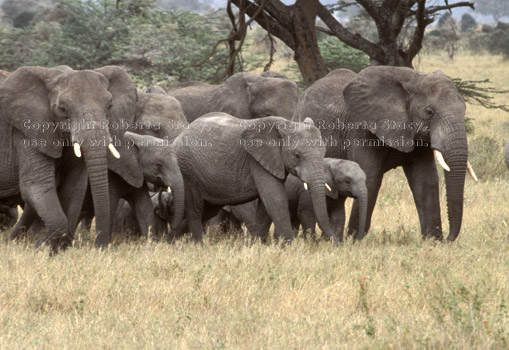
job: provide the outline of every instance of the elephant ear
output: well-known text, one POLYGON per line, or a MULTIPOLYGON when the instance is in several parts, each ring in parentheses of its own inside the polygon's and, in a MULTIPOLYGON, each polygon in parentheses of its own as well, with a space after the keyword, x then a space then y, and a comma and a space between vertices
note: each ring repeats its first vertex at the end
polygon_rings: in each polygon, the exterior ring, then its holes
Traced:
POLYGON ((226 80, 212 97, 209 103, 205 108, 206 110, 204 114, 208 112, 224 112, 241 119, 251 119, 250 110, 249 112, 250 100, 248 90, 248 84, 252 83, 256 77, 253 73, 241 72, 235 74, 226 80))
POLYGON ((118 174, 127 182, 134 187, 138 188, 142 186, 143 182, 143 172, 136 151, 128 145, 123 136, 124 132, 130 128, 135 120, 136 111, 137 93, 136 89, 129 76, 125 70, 116 66, 107 66, 94 70, 102 74, 108 79, 109 83, 108 91, 112 94, 112 105, 108 117, 110 127, 109 132, 113 139, 113 142, 120 155, 119 160, 108 153, 108 168, 118 174))
POLYGON ((286 179, 285 169, 281 146, 279 141, 282 137, 279 128, 284 129, 286 125, 291 122, 281 117, 267 117, 265 118, 253 119, 242 133, 241 138, 244 149, 265 169, 273 175, 280 179, 286 179))
POLYGON ((10 75, 8 79, 3 82, 0 87, 0 117, 22 133, 28 145, 53 158, 59 158, 62 154, 61 135, 59 131, 47 130, 41 132, 42 127, 54 124, 56 121, 53 116, 50 109, 49 91, 47 87, 47 83, 63 72, 57 69, 38 67, 22 67, 10 75))
POLYGON ((336 182, 334 181, 334 177, 333 170, 331 162, 333 161, 337 161, 338 160, 333 160, 329 158, 325 158, 324 161, 324 172, 326 184, 330 187, 330 191, 328 188, 326 192, 327 197, 334 199, 338 199, 339 191, 336 182))
POLYGON ((343 91, 343 95, 346 107, 348 111, 356 121, 366 121, 368 129, 389 146, 403 152, 411 152, 413 148, 414 133, 410 125, 412 121, 411 116, 408 111, 409 93, 405 87, 411 85, 411 81, 419 74, 413 70, 408 68, 396 67, 377 66, 367 68, 359 73, 357 77, 347 85, 343 91))

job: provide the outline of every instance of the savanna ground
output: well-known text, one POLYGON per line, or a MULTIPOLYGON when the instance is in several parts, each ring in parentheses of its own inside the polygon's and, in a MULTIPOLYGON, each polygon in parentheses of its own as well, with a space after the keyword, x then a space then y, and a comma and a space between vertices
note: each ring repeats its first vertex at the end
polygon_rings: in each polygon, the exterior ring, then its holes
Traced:
MULTIPOLYGON (((335 248, 326 243, 314 244, 299 238, 292 246, 282 249, 274 245, 244 245, 242 239, 220 237, 210 231, 203 246, 182 242, 173 245, 117 239, 110 249, 101 251, 92 247, 92 237, 84 233, 79 234, 74 247, 52 258, 48 258, 48 251, 34 251, 31 239, 14 244, 0 243, 0 349, 54 348, 67 349, 173 349, 202 348, 251 349, 421 348, 452 349, 482 348, 509 349, 509 177, 503 161, 503 143, 509 139, 509 113, 468 105, 467 116, 473 119, 474 135, 469 135, 470 159, 481 181, 466 180, 463 228, 456 243, 444 244, 421 240, 416 210, 402 170, 391 171, 385 178, 374 215, 372 229, 362 244, 347 243, 335 248)), ((425 73, 439 69, 451 76, 474 80, 488 78, 499 88, 509 89, 508 63, 496 56, 471 55, 464 52, 451 62, 443 56, 421 56, 417 68, 425 73)), ((445 187, 441 183, 443 225, 447 232, 448 226, 445 205, 445 187)), ((497 102, 509 104, 509 94, 497 98, 497 102)), ((275 69, 283 69, 287 61, 279 60, 275 69)))

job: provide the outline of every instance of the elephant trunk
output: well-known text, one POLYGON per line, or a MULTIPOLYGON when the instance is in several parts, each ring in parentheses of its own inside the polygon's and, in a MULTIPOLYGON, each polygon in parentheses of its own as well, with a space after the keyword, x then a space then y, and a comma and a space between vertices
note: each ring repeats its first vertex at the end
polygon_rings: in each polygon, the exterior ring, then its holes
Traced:
POLYGON ((97 247, 102 247, 107 246, 109 242, 110 222, 111 218, 110 211, 108 177, 107 158, 107 150, 105 145, 95 146, 89 146, 84 146, 84 156, 90 184, 96 220, 96 227, 97 235, 95 243, 97 247))
POLYGON ((185 199, 184 190, 184 182, 182 176, 180 172, 177 173, 173 179, 172 183, 173 207, 173 214, 172 219, 170 224, 172 230, 179 230, 183 220, 184 212, 184 204, 185 199))
POLYGON ((460 123, 455 123, 456 127, 451 127, 449 122, 449 127, 441 130, 444 136, 439 142, 434 142, 434 134, 432 129, 431 138, 432 148, 436 149, 442 152, 446 163, 451 171, 444 171, 446 188, 448 218, 450 227, 447 241, 454 241, 457 237, 461 228, 463 212, 463 207, 464 187, 468 156, 468 148, 464 123, 460 123))
POLYGON ((326 196, 325 177, 323 171, 323 162, 322 162, 310 168, 313 169, 318 169, 310 175, 310 182, 309 180, 311 198, 316 219, 319 226, 323 233, 330 238, 336 243, 338 239, 331 225, 329 220, 326 202, 326 196))
POLYGON ((366 229, 365 230, 366 224, 367 209, 368 201, 367 188, 365 184, 361 184, 363 185, 359 186, 360 190, 356 194, 356 201, 358 202, 359 214, 359 225, 357 235, 358 242, 364 238, 366 229))

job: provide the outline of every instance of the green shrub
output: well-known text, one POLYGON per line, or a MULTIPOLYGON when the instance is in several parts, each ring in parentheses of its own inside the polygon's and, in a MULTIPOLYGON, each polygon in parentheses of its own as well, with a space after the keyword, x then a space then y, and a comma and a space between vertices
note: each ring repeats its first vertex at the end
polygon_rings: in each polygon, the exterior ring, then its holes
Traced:
POLYGON ((348 46, 336 38, 330 36, 319 42, 320 51, 326 63, 328 69, 331 70, 342 68, 351 70, 355 72, 358 72, 370 65, 369 57, 365 53, 361 51, 348 46))

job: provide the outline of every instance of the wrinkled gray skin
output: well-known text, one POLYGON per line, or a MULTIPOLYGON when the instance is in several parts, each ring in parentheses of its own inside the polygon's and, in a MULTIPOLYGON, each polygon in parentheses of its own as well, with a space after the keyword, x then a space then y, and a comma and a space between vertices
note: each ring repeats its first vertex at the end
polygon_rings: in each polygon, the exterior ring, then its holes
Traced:
MULTIPOLYGON (((138 93, 138 100, 136 106, 136 114, 133 131, 138 134, 152 136, 161 139, 171 141, 188 125, 179 102, 174 97, 166 95, 147 93, 138 93)), ((93 217, 93 210, 88 209, 83 213, 81 223, 83 228, 90 230, 91 224, 93 217)), ((139 202, 138 207, 148 208, 148 201, 145 195, 139 193, 138 200, 143 200, 143 204, 139 202)), ((134 189, 127 188, 120 191, 125 193, 125 195, 135 193, 134 189)), ((138 224, 142 227, 146 227, 146 220, 138 224)))
POLYGON ((166 92, 180 101, 187 119, 190 123, 202 115, 211 112, 223 112, 242 119, 252 119, 275 115, 290 119, 294 112, 298 99, 298 89, 296 83, 286 78, 280 78, 280 74, 272 75, 265 71, 265 76, 244 72, 234 74, 220 85, 213 85, 197 82, 189 82, 180 84, 166 92))
MULTIPOLYGON (((351 161, 328 158, 324 158, 324 171, 327 183, 330 187, 332 191, 327 191, 327 203, 328 213, 333 228, 340 241, 342 241, 345 222, 345 200, 349 197, 354 198, 360 208, 359 213, 360 233, 365 226, 365 222, 367 206, 367 199, 366 176, 364 172, 357 163, 351 161)), ((309 192, 304 189, 302 181, 297 178, 289 176, 285 184, 288 195, 293 227, 298 228, 299 224, 302 225, 304 234, 309 230, 313 238, 316 237, 315 227, 316 225, 312 203, 309 192)), ((359 240, 363 238, 358 235, 359 240)))
MULTIPOLYGON (((347 70, 336 70, 311 85, 300 98, 294 118, 297 122, 309 117, 314 120, 327 144, 326 157, 346 159, 357 162, 367 175, 368 201, 366 232, 370 227, 371 218, 384 173, 398 166, 402 166, 413 194, 419 217, 423 237, 442 239, 442 226, 440 212, 438 176, 432 149, 440 150, 450 168, 445 174, 448 213, 450 226, 448 240, 452 241, 456 239, 460 231, 462 221, 465 174, 468 155, 467 141, 464 123, 465 115, 465 103, 451 80, 442 73, 423 74, 411 69, 399 67, 378 66, 368 68, 357 74, 347 70), (349 122, 366 122, 352 128, 342 127, 349 122), (427 142, 428 146, 417 146, 415 140, 427 142), (385 146, 380 145, 379 139, 385 139, 385 146)), ((354 205, 349 226, 349 235, 359 230, 359 207, 354 205)))
POLYGON ((166 94, 166 91, 162 88, 158 86, 154 85, 147 87, 147 90, 146 88, 145 93, 160 94, 166 94))
POLYGON ((504 154, 505 158, 505 163, 508 169, 509 169, 509 142, 507 142, 505 146, 505 150, 504 154))
MULTIPOLYGON (((179 227, 183 219, 184 211, 184 184, 173 146, 163 140, 147 135, 140 135, 130 132, 125 132, 124 137, 128 143, 135 151, 141 167, 143 170, 143 177, 145 181, 164 188, 172 187, 172 205, 173 213, 171 223, 172 227, 179 227)), ((136 224, 143 236, 148 237, 150 227, 154 225, 154 213, 153 204, 148 191, 146 184, 138 188, 131 186, 113 173, 109 177, 111 190, 110 193, 111 200, 114 204, 119 202, 121 198, 127 201, 134 214, 136 224)), ((118 210, 117 205, 113 205, 112 209, 115 214, 118 210)), ((85 211, 90 211, 91 208, 84 208, 85 211)))
POLYGON ((146 93, 138 93, 138 97, 135 124, 136 128, 135 132, 142 135, 148 135, 163 139, 173 140, 188 124, 183 112, 181 105, 178 100, 171 96, 162 94, 146 93))
MULTIPOLYGON (((340 241, 342 240, 345 222, 345 200, 349 197, 355 198, 361 208, 359 216, 360 227, 364 227, 367 204, 366 176, 357 163, 346 160, 324 158, 324 171, 326 182, 332 190, 326 192, 328 214, 331 220, 331 224, 340 241)), ((312 237, 316 238, 316 222, 310 192, 305 190, 302 180, 290 174, 284 183, 289 202, 290 217, 293 229, 297 229, 302 225, 304 234, 309 231, 312 237)), ((255 224, 256 206, 256 201, 234 206, 225 207, 220 214, 209 221, 209 224, 220 224, 223 231, 231 228, 226 225, 231 225, 233 229, 238 229, 241 221, 249 229, 255 224)))
MULTIPOLYGON (((125 171, 133 176, 141 170, 129 166, 119 169, 117 160, 107 150, 107 144, 118 131, 110 132, 107 121, 132 123, 135 112, 136 90, 126 72, 117 66, 108 66, 94 70, 74 71, 66 66, 54 68, 23 67, 15 71, 0 87, 0 149, 4 150, 0 171, 0 200, 8 200, 21 195, 27 207, 32 209, 43 221, 47 234, 37 242, 37 246, 45 242, 50 242, 52 253, 69 245, 78 222, 79 213, 87 188, 87 181, 89 177, 94 208, 100 214, 96 221, 97 232, 96 245, 104 247, 110 227, 110 214, 107 173, 107 165, 111 162, 111 168, 121 174, 125 171), (76 157, 71 146, 73 142, 81 143, 82 158, 76 157), (44 126, 54 127, 41 132, 44 126), (30 143, 31 147, 23 146, 30 143)), ((120 144, 117 148, 122 158, 130 159, 120 144)))
POLYGON ((337 241, 329 222, 325 200, 325 179, 323 171, 323 157, 325 150, 318 130, 309 118, 302 123, 295 123, 280 117, 269 117, 251 120, 242 120, 223 113, 211 113, 196 120, 177 137, 175 146, 179 164, 184 178, 186 197, 185 211, 190 231, 195 241, 202 241, 203 224, 215 215, 225 205, 235 205, 261 198, 261 204, 257 208, 257 222, 262 223, 255 231, 255 236, 266 242, 271 218, 275 224, 276 235, 290 242, 293 238, 288 208, 288 202, 284 182, 289 173, 293 174, 309 184, 317 221, 325 234, 337 241))

